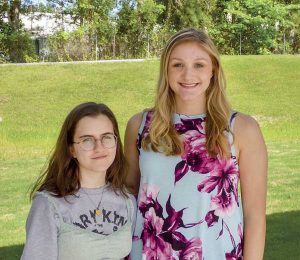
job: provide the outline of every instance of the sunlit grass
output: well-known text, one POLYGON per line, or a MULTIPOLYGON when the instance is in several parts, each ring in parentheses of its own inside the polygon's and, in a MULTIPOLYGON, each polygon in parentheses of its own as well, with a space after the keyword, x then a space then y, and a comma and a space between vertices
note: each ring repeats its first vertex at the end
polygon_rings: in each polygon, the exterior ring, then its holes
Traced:
MULTIPOLYGON (((127 121, 133 114, 153 105, 159 68, 159 62, 155 60, 135 63, 114 63, 96 64, 40 65, 20 67, 14 66, 0 66, 0 116, 2 120, 0 126, 0 259, 19 259, 25 239, 24 227, 30 204, 28 197, 28 190, 43 166, 50 151, 53 147, 62 123, 68 112, 77 104, 87 101, 104 102, 113 110, 118 118, 121 134, 123 136, 127 121)), ((269 157, 268 202, 267 208, 268 218, 268 233, 265 259, 296 259, 300 253, 297 243, 299 237, 300 193, 300 129, 300 95, 299 86, 300 56, 224 56, 222 59, 227 77, 229 98, 235 109, 254 116, 261 126, 268 147, 269 157), (284 236, 289 237, 289 243, 285 241, 284 236), (283 250, 286 246, 290 250, 283 250)))

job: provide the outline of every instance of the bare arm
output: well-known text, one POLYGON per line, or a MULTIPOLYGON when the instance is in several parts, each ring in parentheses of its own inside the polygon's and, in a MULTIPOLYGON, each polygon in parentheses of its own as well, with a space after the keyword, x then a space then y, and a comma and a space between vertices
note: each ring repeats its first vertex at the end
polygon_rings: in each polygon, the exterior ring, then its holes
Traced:
POLYGON ((240 170, 241 192, 243 205, 244 219, 244 260, 262 260, 264 251, 266 226, 266 203, 267 181, 267 151, 260 128, 255 120, 249 116, 238 114, 234 130, 236 147, 238 152, 240 170))
POLYGON ((128 121, 125 133, 125 137, 124 146, 125 156, 129 166, 129 171, 128 176, 126 181, 128 186, 133 189, 135 195, 139 194, 138 193, 140 180, 139 157, 136 144, 138 133, 139 128, 142 120, 142 113, 140 113, 135 115, 128 121))

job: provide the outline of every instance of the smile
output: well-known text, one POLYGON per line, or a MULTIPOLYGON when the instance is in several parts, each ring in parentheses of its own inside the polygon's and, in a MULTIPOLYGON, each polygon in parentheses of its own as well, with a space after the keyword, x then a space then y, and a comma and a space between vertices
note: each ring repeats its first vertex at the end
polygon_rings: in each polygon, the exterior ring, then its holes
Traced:
POLYGON ((199 83, 179 83, 181 87, 182 87, 187 89, 196 87, 198 84, 199 83))
POLYGON ((101 156, 93 157, 92 159, 96 160, 100 160, 106 158, 107 156, 108 155, 105 155, 101 156))

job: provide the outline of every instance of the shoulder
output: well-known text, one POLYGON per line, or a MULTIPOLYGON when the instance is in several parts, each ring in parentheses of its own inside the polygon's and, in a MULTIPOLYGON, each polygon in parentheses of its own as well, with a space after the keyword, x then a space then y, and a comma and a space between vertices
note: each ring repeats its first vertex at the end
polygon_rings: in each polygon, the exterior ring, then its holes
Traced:
POLYGON ((259 124, 258 123, 255 118, 251 117, 253 116, 248 115, 238 112, 236 115, 233 131, 236 141, 237 142, 239 146, 248 145, 250 145, 250 142, 253 141, 257 142, 258 140, 262 140, 262 135, 259 124))
POLYGON ((145 113, 147 113, 146 120, 145 124, 146 123, 149 121, 152 115, 153 114, 151 109, 145 109, 145 110, 134 115, 129 119, 127 125, 125 135, 125 139, 128 138, 132 137, 136 138, 137 135, 140 127, 141 126, 144 119, 145 113))
POLYGON ((57 209, 56 204, 54 201, 54 197, 47 192, 36 192, 34 196, 32 202, 32 203, 29 214, 28 219, 29 222, 34 220, 35 221, 41 217, 43 218, 47 218, 48 220, 53 218, 54 219, 57 213, 57 209))
POLYGON ((246 129, 252 129, 259 128, 259 126, 257 122, 254 117, 251 116, 243 113, 237 112, 235 118, 235 127, 237 130, 246 129))
POLYGON ((49 202, 47 196, 43 193, 45 192, 38 192, 34 194, 32 201, 30 212, 30 214, 36 214, 36 212, 41 212, 46 211, 49 207, 49 202))
POLYGON ((40 206, 49 204, 49 198, 52 197, 54 198, 51 194, 45 191, 41 191, 43 192, 36 192, 33 197, 32 204, 34 206, 40 206))
POLYGON ((142 121, 144 112, 145 111, 141 112, 140 112, 134 115, 129 119, 127 124, 127 128, 134 129, 138 129, 142 121))
POLYGON ((128 120, 128 124, 127 126, 139 127, 143 120, 144 115, 147 114, 146 120, 150 120, 152 117, 154 110, 150 108, 147 108, 140 112, 134 115, 128 120))
POLYGON ((143 110, 144 111, 138 113, 134 115, 128 120, 128 124, 126 125, 132 126, 139 127, 142 122, 144 115, 147 114, 147 118, 152 117, 154 110, 150 108, 147 108, 143 110))
POLYGON ((32 205, 32 210, 37 210, 39 211, 48 210, 53 212, 56 213, 60 212, 61 208, 64 208, 69 202, 63 197, 59 197, 55 196, 49 192, 45 191, 41 191, 43 192, 36 192, 33 198, 32 205))
POLYGON ((252 116, 248 115, 238 112, 236 115, 234 130, 235 133, 241 135, 247 133, 247 134, 251 134, 251 133, 259 130, 260 129, 259 125, 256 120, 252 116))

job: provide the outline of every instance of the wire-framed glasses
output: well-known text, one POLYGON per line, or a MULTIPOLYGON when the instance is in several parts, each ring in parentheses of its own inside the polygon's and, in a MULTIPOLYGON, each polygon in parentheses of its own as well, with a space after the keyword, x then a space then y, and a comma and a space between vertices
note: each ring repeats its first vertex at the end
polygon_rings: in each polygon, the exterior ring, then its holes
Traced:
POLYGON ((82 149, 86 151, 90 151, 95 149, 97 144, 97 141, 100 141, 103 147, 108 149, 113 148, 116 146, 117 142, 117 136, 111 133, 107 133, 102 135, 101 135, 99 139, 97 139, 92 136, 83 137, 79 142, 72 142, 75 144, 79 144, 79 145, 82 149))

